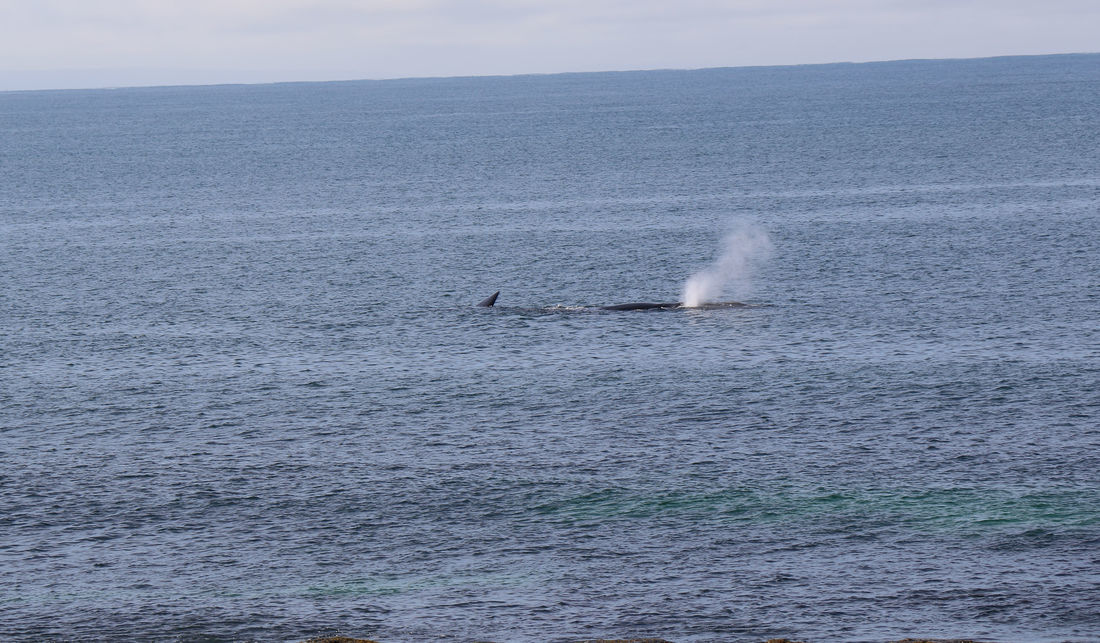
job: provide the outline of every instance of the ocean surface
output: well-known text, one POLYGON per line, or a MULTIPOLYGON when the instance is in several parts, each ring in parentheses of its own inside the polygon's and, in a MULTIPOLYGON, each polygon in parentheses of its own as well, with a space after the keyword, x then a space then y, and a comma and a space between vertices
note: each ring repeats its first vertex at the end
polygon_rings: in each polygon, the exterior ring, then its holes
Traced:
POLYGON ((647 635, 682 642, 751 642, 779 636, 829 643, 926 636, 1025 642, 1100 641, 1100 55, 485 78, 0 93, 0 641, 291 641, 333 633, 399 642, 538 642, 647 635), (678 300, 695 274, 707 281, 708 299, 749 303, 741 308, 605 311, 598 305, 678 300), (495 308, 474 304, 500 289, 495 308))

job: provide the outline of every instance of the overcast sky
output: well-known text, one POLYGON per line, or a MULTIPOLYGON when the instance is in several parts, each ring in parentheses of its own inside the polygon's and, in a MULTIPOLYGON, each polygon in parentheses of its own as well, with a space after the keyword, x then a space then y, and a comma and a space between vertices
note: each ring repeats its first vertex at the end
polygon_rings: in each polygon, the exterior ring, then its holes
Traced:
POLYGON ((1100 51, 1100 0, 0 0, 0 89, 15 89, 444 76, 763 65, 1100 51))

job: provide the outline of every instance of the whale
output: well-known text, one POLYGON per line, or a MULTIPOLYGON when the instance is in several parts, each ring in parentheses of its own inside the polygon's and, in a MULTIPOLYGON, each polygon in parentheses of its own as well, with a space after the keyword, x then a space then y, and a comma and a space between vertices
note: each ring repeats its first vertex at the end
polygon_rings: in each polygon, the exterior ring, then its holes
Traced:
POLYGON ((499 290, 477 304, 478 307, 493 307, 500 292, 499 290))
POLYGON ((601 310, 622 311, 647 310, 666 310, 675 309, 698 310, 707 310, 725 308, 746 307, 748 305, 741 302, 731 301, 725 302, 709 302, 703 303, 693 306, 689 306, 681 302, 663 303, 640 302, 601 306, 597 308, 601 310))
POLYGON ((683 306, 680 302, 664 303, 638 302, 630 303, 601 306, 597 307, 602 310, 624 311, 637 310, 670 309, 679 308, 683 306))
MULTIPOLYGON (((688 306, 681 302, 668 302, 664 303, 650 302, 636 302, 593 307, 598 310, 619 311, 658 310, 686 309, 693 310, 709 310, 714 309, 744 307, 749 306, 741 302, 729 301, 727 302, 709 302, 692 306, 688 306)), ((479 307, 493 307, 500 293, 497 291, 476 305, 479 307)))

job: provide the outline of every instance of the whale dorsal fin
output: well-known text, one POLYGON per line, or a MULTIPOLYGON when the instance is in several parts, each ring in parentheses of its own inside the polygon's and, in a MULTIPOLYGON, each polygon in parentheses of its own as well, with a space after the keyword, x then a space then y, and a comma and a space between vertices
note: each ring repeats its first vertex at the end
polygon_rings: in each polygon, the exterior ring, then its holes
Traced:
POLYGON ((479 307, 493 307, 497 298, 501 291, 494 292, 494 293, 476 305, 479 307))

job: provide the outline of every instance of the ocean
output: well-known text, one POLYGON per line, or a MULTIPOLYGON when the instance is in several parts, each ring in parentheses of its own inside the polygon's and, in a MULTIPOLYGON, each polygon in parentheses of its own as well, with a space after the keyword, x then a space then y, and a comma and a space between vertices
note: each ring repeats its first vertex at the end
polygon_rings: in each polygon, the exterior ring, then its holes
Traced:
POLYGON ((679 642, 754 642, 777 636, 823 643, 957 636, 1016 643, 1100 640, 1100 54, 985 59, 532 76, 0 93, 0 639, 7 641, 294 641, 333 633, 396 642, 534 642, 648 636, 679 642), (685 300, 745 302, 745 307, 610 311, 601 305, 685 300), (495 307, 475 305, 500 290, 495 307))

